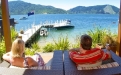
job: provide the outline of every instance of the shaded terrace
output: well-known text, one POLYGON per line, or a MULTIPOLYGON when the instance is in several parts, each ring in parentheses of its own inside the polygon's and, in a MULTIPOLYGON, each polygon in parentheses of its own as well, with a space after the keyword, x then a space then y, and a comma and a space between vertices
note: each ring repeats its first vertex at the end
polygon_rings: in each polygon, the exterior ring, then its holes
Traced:
MULTIPOLYGON (((4 35, 5 40, 6 52, 10 51, 11 46, 12 42, 11 41, 10 28, 9 15, 8 1, 9 0, 1 0, 2 11, 2 15, 3 23, 2 21, 3 25, 3 29, 4 35)), ((118 41, 117 52, 119 53, 117 53, 121 58, 121 0, 120 1, 120 7, 119 18, 118 31, 118 40, 117 43, 118 41)))
MULTIPOLYGON (((8 0, 1 0, 2 11, 2 15, 3 23, 2 21, 3 25, 3 29, 4 35, 5 40, 6 52, 9 52, 11 49, 11 44, 12 44, 10 32, 10 28, 9 15, 8 2, 8 0)), ((121 0, 120 1, 120 7, 119 18, 118 31, 118 40, 117 43, 118 41, 117 52, 118 50, 117 56, 118 54, 121 58, 121 0)), ((29 71, 31 71, 30 69, 29 71)), ((37 70, 36 72, 38 72, 37 70)), ((34 73, 33 72, 33 74, 34 74, 34 73)))

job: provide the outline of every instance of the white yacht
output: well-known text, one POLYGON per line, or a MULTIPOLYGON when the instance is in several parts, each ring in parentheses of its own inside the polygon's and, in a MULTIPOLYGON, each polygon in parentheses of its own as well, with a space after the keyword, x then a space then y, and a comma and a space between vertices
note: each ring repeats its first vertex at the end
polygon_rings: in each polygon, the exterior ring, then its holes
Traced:
POLYGON ((70 28, 74 28, 75 27, 71 24, 71 20, 63 20, 59 22, 56 22, 53 27, 53 28, 60 29, 70 28))

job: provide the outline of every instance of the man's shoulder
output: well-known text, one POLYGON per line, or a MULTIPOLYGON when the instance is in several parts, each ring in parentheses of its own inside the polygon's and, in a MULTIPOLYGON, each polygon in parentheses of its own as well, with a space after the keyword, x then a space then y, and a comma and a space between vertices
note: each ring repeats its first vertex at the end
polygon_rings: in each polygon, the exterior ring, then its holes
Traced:
POLYGON ((102 49, 97 48, 93 48, 90 50, 94 51, 98 51, 102 49))
POLYGON ((68 50, 72 52, 73 51, 79 51, 80 48, 75 48, 68 50))
POLYGON ((94 53, 100 53, 102 50, 98 48, 93 48, 87 52, 87 54, 94 53))

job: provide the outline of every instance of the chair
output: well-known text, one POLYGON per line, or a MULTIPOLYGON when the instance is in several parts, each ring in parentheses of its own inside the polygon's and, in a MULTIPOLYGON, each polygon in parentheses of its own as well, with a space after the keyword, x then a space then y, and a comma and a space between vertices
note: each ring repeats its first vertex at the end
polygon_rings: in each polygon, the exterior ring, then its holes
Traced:
POLYGON ((112 55, 112 59, 120 65, 120 66, 116 67, 108 68, 99 69, 85 70, 77 70, 77 68, 74 62, 69 58, 69 54, 68 51, 64 51, 64 67, 65 75, 107 75, 118 74, 116 75, 121 74, 121 62, 121 58, 114 53, 115 52, 110 51, 112 55))
POLYGON ((6 62, 1 63, 0 66, 0 74, 7 75, 64 75, 63 68, 63 56, 62 51, 58 50, 56 51, 54 51, 53 57, 50 70, 45 70, 31 69, 21 68, 23 69, 17 68, 8 68, 8 66, 5 66, 5 64, 6 62))

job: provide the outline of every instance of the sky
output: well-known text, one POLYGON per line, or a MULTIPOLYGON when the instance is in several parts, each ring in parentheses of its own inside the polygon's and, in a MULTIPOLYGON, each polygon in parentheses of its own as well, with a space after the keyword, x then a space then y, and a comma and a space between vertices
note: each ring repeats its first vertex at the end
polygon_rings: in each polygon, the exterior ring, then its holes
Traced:
MULTIPOLYGON (((22 1, 34 4, 46 5, 46 6, 50 5, 55 7, 58 8, 64 9, 67 10, 73 8, 77 6, 88 6, 101 5, 110 4, 108 5, 113 5, 119 8, 120 6, 120 0, 20 0, 22 1)), ((18 1, 16 0, 7 0, 10 1, 18 1)))

